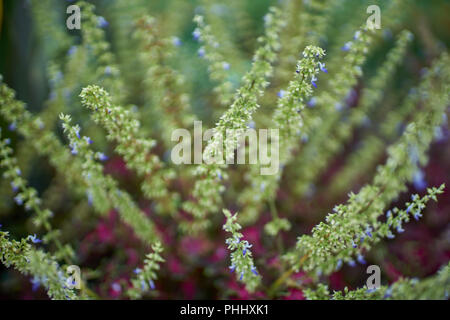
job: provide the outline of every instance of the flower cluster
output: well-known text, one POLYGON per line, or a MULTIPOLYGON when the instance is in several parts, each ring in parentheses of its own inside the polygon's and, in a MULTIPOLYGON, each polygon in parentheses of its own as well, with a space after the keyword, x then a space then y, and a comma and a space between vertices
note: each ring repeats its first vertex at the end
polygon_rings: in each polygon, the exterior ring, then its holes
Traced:
POLYGON ((211 79, 218 83, 214 90, 217 93, 220 103, 226 106, 230 103, 233 97, 233 84, 228 80, 229 76, 228 73, 231 66, 229 62, 225 61, 220 49, 220 44, 215 38, 211 31, 211 27, 205 24, 204 17, 197 15, 194 19, 198 26, 193 33, 194 38, 200 41, 203 45, 198 52, 199 56, 206 59, 209 63, 209 71, 211 79))
MULTIPOLYGON (((165 200, 167 208, 165 210, 172 210, 171 202, 167 187, 170 179, 173 175, 172 171, 165 169, 158 156, 150 153, 150 151, 156 144, 156 140, 141 138, 140 127, 140 123, 136 118, 132 111, 123 108, 119 106, 112 105, 111 96, 104 90, 96 86, 88 86, 82 90, 80 95, 82 104, 93 112, 92 117, 95 123, 102 125, 108 133, 107 138, 117 143, 116 148, 116 152, 122 156, 130 168, 137 171, 138 175, 143 177, 144 181, 141 185, 144 194, 150 198, 165 200)), ((176 195, 170 196, 175 199, 176 195)))
MULTIPOLYGON (((331 188, 334 193, 345 188, 358 178, 358 173, 352 169, 356 165, 361 166, 361 172, 372 170, 376 165, 377 160, 381 158, 385 149, 387 144, 396 139, 401 132, 402 124, 406 124, 408 118, 414 113, 416 105, 420 103, 421 97, 427 96, 430 92, 429 88, 434 80, 434 77, 439 76, 440 70, 439 64, 429 72, 425 72, 418 86, 409 90, 408 94, 400 105, 386 116, 385 120, 380 126, 381 136, 374 134, 369 134, 354 153, 350 155, 343 169, 334 177, 331 188)), ((352 114, 352 118, 357 121, 362 120, 366 124, 371 121, 367 117, 355 110, 352 114)), ((386 79, 380 73, 380 81, 376 81, 381 83, 382 78, 386 79)), ((393 51, 391 57, 395 56, 393 51)), ((364 97, 362 101, 366 101, 364 97)), ((389 58, 386 62, 388 64, 389 58)))
POLYGON ((8 232, 0 231, 0 261, 7 267, 11 266, 20 272, 25 275, 30 275, 39 280, 39 283, 45 287, 50 298, 61 300, 73 300, 78 298, 74 291, 66 286, 67 277, 58 264, 50 255, 41 250, 37 250, 30 245, 29 241, 35 243, 37 242, 35 237, 21 239, 20 241, 13 240, 9 240, 9 236, 8 232))
MULTIPOLYGON (((428 109, 417 112, 413 122, 409 124, 399 141, 388 148, 388 158, 384 165, 378 167, 372 183, 365 186, 356 194, 351 193, 347 204, 337 205, 324 221, 314 227, 312 235, 304 235, 299 238, 295 250, 286 256, 295 270, 301 267, 309 271, 315 270, 328 274, 341 264, 338 262, 349 258, 355 253, 354 242, 369 226, 376 226, 376 221, 390 202, 397 198, 400 193, 406 189, 405 184, 411 181, 418 165, 427 162, 426 153, 427 149, 434 136, 434 128, 442 123, 442 113, 449 103, 448 85, 443 85, 433 88, 427 97, 430 101, 428 109)), ((435 76, 440 76, 449 80, 448 56, 444 55, 434 64, 435 76)), ((368 244, 364 243, 356 248, 364 248, 368 244)), ((448 83, 446 79, 443 83, 448 83)))
POLYGON ((322 148, 329 149, 335 149, 339 144, 339 139, 328 139, 330 133, 334 134, 333 130, 340 131, 345 131, 345 127, 335 127, 337 122, 341 115, 339 111, 343 108, 346 98, 352 90, 362 73, 362 66, 366 59, 371 44, 375 35, 374 31, 363 27, 355 33, 354 40, 346 45, 349 47, 340 66, 336 67, 339 70, 330 69, 334 76, 330 80, 328 85, 330 89, 322 91, 317 96, 312 98, 308 103, 311 108, 306 110, 305 115, 305 125, 302 134, 302 139, 307 142, 301 151, 300 156, 295 159, 296 164, 301 162, 307 164, 301 167, 296 174, 296 192, 300 195, 304 194, 309 188, 317 173, 326 165, 328 158, 326 157, 316 156, 322 148))
POLYGON ((254 264, 251 250, 248 250, 253 246, 245 240, 242 240, 243 236, 239 231, 241 227, 237 222, 237 213, 233 215, 227 209, 223 209, 226 219, 223 229, 227 232, 231 234, 231 237, 227 238, 226 243, 230 251, 232 251, 230 255, 231 259, 230 271, 236 273, 236 277, 245 284, 248 291, 253 292, 261 282, 261 277, 258 272, 256 267, 254 264))
POLYGON ((133 229, 136 234, 142 241, 151 245, 156 241, 159 237, 152 222, 137 206, 133 201, 130 195, 117 187, 117 182, 109 176, 103 174, 103 166, 97 161, 102 161, 104 157, 103 153, 94 151, 90 149, 90 138, 85 136, 80 135, 80 128, 78 125, 72 126, 70 116, 61 114, 60 118, 63 122, 62 126, 66 135, 70 142, 69 144, 73 153, 83 161, 80 172, 86 186, 87 191, 93 202, 93 206, 100 212, 106 212, 111 206, 118 211, 125 223, 129 224, 133 229))
POLYGON ((98 16, 94 13, 95 6, 85 1, 79 1, 78 4, 83 13, 82 15, 82 21, 83 27, 81 28, 83 39, 83 44, 91 54, 97 62, 96 67, 95 78, 100 80, 100 83, 108 90, 114 92, 114 102, 119 102, 123 101, 126 92, 124 92, 122 79, 118 65, 116 63, 116 58, 111 52, 110 45, 106 40, 104 28, 108 26, 108 24, 104 17, 98 16))
MULTIPOLYGON (((27 186, 26 180, 22 177, 21 169, 18 167, 16 158, 12 156, 14 150, 9 147, 10 142, 9 139, 0 140, 0 165, 4 170, 3 177, 10 181, 11 187, 15 194, 14 199, 15 203, 20 206, 24 206, 27 211, 31 211, 35 213, 32 219, 34 225, 39 228, 44 228, 46 233, 44 237, 44 244, 53 243, 57 249, 54 254, 57 259, 61 259, 69 262, 74 258, 75 253, 72 247, 68 244, 62 245, 59 239, 60 235, 60 231, 52 228, 50 221, 54 213, 47 209, 42 208, 41 199, 38 197, 36 189, 27 186)), ((35 234, 28 238, 34 243, 38 243, 43 242, 35 234)), ((0 132, 0 139, 1 137, 1 130, 0 132)))
MULTIPOLYGON (((254 54, 252 68, 244 77, 242 86, 237 91, 234 101, 227 111, 221 116, 214 129, 215 133, 203 152, 203 158, 206 163, 219 155, 221 148, 220 144, 224 145, 226 150, 234 150, 237 146, 239 129, 245 129, 252 118, 252 115, 258 107, 257 98, 268 84, 266 80, 272 73, 272 65, 277 57, 276 52, 280 46, 278 37, 284 25, 281 12, 275 8, 271 8, 270 12, 265 17, 265 35, 258 40, 261 44, 254 54), (233 135, 226 135, 226 140, 222 141, 227 129, 234 129, 233 135)), ((219 211, 220 195, 224 190, 221 181, 227 177, 223 169, 225 165, 213 164, 208 165, 202 164, 196 170, 196 175, 200 178, 196 181, 192 195, 198 200, 194 202, 190 201, 184 204, 183 208, 195 217, 194 223, 188 224, 185 229, 197 232, 209 225, 206 215, 210 212, 215 212, 219 211)), ((226 154, 233 157, 232 153, 226 154)))
MULTIPOLYGON (((303 123, 302 112, 306 106, 306 100, 312 95, 314 86, 316 86, 317 76, 320 72, 328 73, 324 63, 319 61, 325 54, 323 49, 313 46, 309 46, 303 51, 302 58, 298 63, 294 75, 294 79, 289 84, 288 88, 279 92, 279 96, 278 103, 273 116, 273 127, 279 130, 279 150, 280 168, 277 174, 273 175, 260 175, 258 165, 251 168, 248 179, 251 185, 240 197, 240 201, 244 206, 243 216, 244 222, 256 221, 257 216, 254 212, 259 212, 265 198, 269 202, 274 199, 279 180, 283 172, 282 168, 289 162, 298 142, 300 133, 303 128, 303 123), (261 191, 255 195, 253 189, 258 187, 261 191)), ((283 224, 286 229, 286 223, 283 224)))
POLYGON ((306 289, 305 294, 308 300, 325 300, 329 299, 336 300, 382 300, 386 299, 397 300, 421 300, 425 299, 440 300, 448 300, 449 294, 448 290, 450 283, 450 264, 448 264, 440 269, 436 275, 422 280, 414 279, 401 279, 389 286, 382 286, 379 288, 370 290, 365 287, 354 290, 349 290, 347 286, 343 291, 335 291, 331 295, 326 285, 321 284, 316 290, 306 289))
POLYGON ((133 272, 137 275, 132 281, 132 287, 128 291, 128 295, 133 299, 137 299, 141 297, 143 293, 149 290, 153 290, 156 288, 155 283, 157 276, 157 272, 160 268, 160 264, 166 262, 161 256, 163 249, 161 243, 157 241, 152 246, 153 253, 147 254, 144 264, 143 268, 136 268, 133 272))
MULTIPOLYGON (((378 68, 377 73, 370 81, 368 85, 361 94, 361 99, 358 104, 358 108, 354 108, 343 110, 339 109, 332 112, 336 114, 341 113, 336 117, 348 118, 348 121, 343 122, 338 127, 330 129, 334 137, 333 141, 326 141, 326 135, 321 135, 322 143, 311 143, 310 146, 315 145, 314 150, 307 146, 305 152, 306 154, 314 152, 321 160, 318 162, 311 158, 305 160, 315 162, 315 165, 311 165, 305 171, 305 175, 301 176, 302 181, 297 184, 297 189, 300 193, 305 192, 310 184, 314 183, 318 176, 332 157, 342 150, 342 149, 351 137, 354 130, 364 124, 373 108, 379 105, 383 97, 382 93, 384 88, 388 85, 397 65, 401 62, 408 44, 412 39, 412 34, 405 30, 400 34, 395 46, 388 54, 384 63, 378 68)), ((317 139, 316 134, 313 139, 317 139)))
POLYGON ((154 18, 149 16, 145 16, 137 20, 134 36, 137 40, 141 49, 139 57, 145 71, 144 90, 147 92, 145 109, 141 111, 142 119, 144 125, 148 125, 149 119, 158 118, 161 123, 155 128, 155 132, 158 132, 167 148, 170 144, 172 132, 178 128, 190 128, 195 118, 192 113, 188 95, 184 92, 184 88, 186 80, 180 72, 172 68, 169 63, 174 49, 178 42, 170 38, 162 37, 160 23, 154 18))

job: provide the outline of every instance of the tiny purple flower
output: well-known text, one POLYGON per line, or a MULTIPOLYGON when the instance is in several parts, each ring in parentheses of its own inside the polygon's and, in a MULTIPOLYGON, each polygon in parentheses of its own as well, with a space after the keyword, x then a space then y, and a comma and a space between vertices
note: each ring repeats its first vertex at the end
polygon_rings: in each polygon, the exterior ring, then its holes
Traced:
POLYGON ((385 299, 391 297, 392 295, 392 289, 390 286, 386 291, 384 295, 384 297, 385 299))
POLYGON ((33 236, 29 235, 28 238, 30 240, 34 243, 37 244, 35 243, 40 243, 43 241, 39 239, 38 239, 35 233, 33 236))
POLYGON ((365 231, 366 235, 371 238, 372 236, 372 229, 371 227, 367 227, 365 231))
POLYGON ((172 42, 174 46, 178 47, 182 45, 182 41, 177 37, 173 37, 173 38, 172 42))
POLYGON ((198 52, 199 57, 204 57, 205 55, 205 50, 203 47, 199 49, 198 52))
POLYGON ((11 182, 11 185, 13 192, 17 192, 18 191, 18 187, 16 186, 14 182, 11 182))
POLYGON ((113 291, 118 292, 122 291, 121 290, 121 287, 119 283, 113 283, 111 286, 113 290, 113 291))
POLYGON ((346 52, 350 50, 352 46, 352 42, 348 42, 341 48, 343 51, 347 51, 346 52))
POLYGON ((109 159, 108 156, 107 156, 103 153, 98 153, 98 159, 101 161, 107 161, 109 159))
POLYGON ((247 249, 251 248, 252 246, 252 245, 245 241, 244 240, 243 256, 245 256, 247 251, 247 249))
POLYGON ((277 95, 279 98, 283 98, 286 92, 284 91, 286 90, 280 90, 277 94, 277 95))
POLYGON ((317 84, 316 83, 317 79, 314 75, 311 80, 311 84, 316 88, 317 88, 317 84))
POLYGON ((366 264, 366 262, 363 256, 359 254, 357 258, 357 261, 361 264, 366 264))
POLYGON ((109 24, 104 17, 100 16, 98 18, 98 27, 103 28, 107 27, 109 24))
POLYGON ((325 63, 323 63, 319 62, 319 66, 321 71, 325 73, 328 73, 328 71, 325 66, 325 63))
POLYGON ((308 107, 312 107, 316 106, 317 102, 317 98, 316 97, 312 97, 307 103, 308 107))
POLYGON ((195 29, 192 34, 193 34, 194 39, 198 41, 200 39, 201 33, 199 29, 195 29))
POLYGON ((417 170, 419 171, 416 171, 413 177, 413 183, 416 190, 421 191, 425 190, 427 186, 427 184, 425 180, 425 176, 422 170, 417 170))
POLYGON ((15 201, 17 205, 23 205, 23 199, 21 195, 20 194, 18 195, 15 197, 14 196, 14 201, 15 201))
POLYGON ((133 272, 136 274, 138 274, 142 272, 143 271, 139 268, 135 268, 133 272))
POLYGON ((71 56, 77 51, 77 47, 75 46, 71 46, 67 53, 70 57, 71 56))
POLYGON ((421 213, 419 212, 421 211, 416 211, 413 215, 415 220, 418 221, 420 217, 422 217, 421 213))
POLYGON ((35 277, 31 280, 32 286, 32 290, 33 292, 37 291, 41 283, 39 279, 36 277, 35 277))

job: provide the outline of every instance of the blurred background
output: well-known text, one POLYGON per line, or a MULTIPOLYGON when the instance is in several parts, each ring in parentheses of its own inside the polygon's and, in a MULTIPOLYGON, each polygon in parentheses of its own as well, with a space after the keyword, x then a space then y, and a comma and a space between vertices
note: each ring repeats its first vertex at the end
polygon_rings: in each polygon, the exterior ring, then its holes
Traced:
MULTIPOLYGON (((166 0, 132 1, 124 7, 122 0, 89 1, 97 6, 96 12, 108 21, 106 33, 129 85, 128 103, 143 105, 138 82, 141 75, 135 64, 136 56, 126 48, 129 34, 133 5, 138 5, 161 22, 163 35, 178 37, 181 43, 171 62, 173 68, 180 71, 188 80, 186 86, 195 114, 205 122, 214 123, 215 116, 211 110, 213 85, 208 77, 207 63, 198 57, 199 44, 191 37, 196 25, 191 21, 195 14, 208 12, 212 26, 225 28, 219 34, 219 40, 229 42, 232 71, 230 79, 236 88, 251 64, 251 58, 257 45, 256 39, 263 31, 263 17, 271 5, 283 5, 283 1, 267 0, 215 1, 188 1, 166 0), (240 15, 235 14, 238 5, 240 15)), ((139 265, 146 251, 125 225, 121 224, 115 211, 94 220, 92 210, 85 201, 72 198, 61 178, 57 176, 47 160, 25 153, 25 162, 30 163, 27 179, 56 215, 53 223, 63 231, 63 239, 72 244, 91 288, 99 297, 108 299, 123 298, 123 290, 134 267, 139 265)), ((72 45, 80 42, 80 32, 65 29, 66 7, 72 2, 64 0, 54 1, 53 10, 44 14, 34 11, 31 0, 0 0, 0 72, 5 82, 17 92, 17 98, 25 102, 33 113, 42 112, 51 94, 50 63, 63 65, 72 45), (43 32, 38 26, 47 23, 54 25, 51 32, 43 32)), ((450 255, 450 146, 448 126, 444 126, 441 137, 431 146, 429 163, 423 170, 423 180, 409 185, 409 191, 391 206, 399 206, 408 201, 411 193, 423 193, 425 186, 437 186, 446 182, 447 189, 438 202, 429 204, 422 220, 410 222, 396 239, 378 244, 367 256, 368 263, 381 266, 383 283, 390 283, 403 276, 421 278, 434 274, 440 266, 448 262, 450 255)), ((262 298, 261 292, 250 295, 227 273, 228 257, 224 242, 225 234, 214 232, 197 237, 179 235, 173 227, 161 218, 160 224, 171 247, 159 281, 160 298, 194 299, 211 298, 262 298)), ((393 84, 385 93, 383 103, 370 119, 375 123, 383 121, 385 105, 394 108, 419 80, 421 72, 442 52, 447 51, 450 43, 450 0, 419 0, 412 2, 400 27, 396 30, 383 29, 383 40, 372 52, 364 68, 364 76, 354 91, 356 101, 368 77, 373 75, 394 43, 398 29, 409 29, 415 37, 402 64, 394 76, 393 84)), ((298 198, 293 195, 289 178, 294 168, 288 168, 276 201, 280 212, 285 212, 294 227, 282 237, 286 247, 292 246, 299 234, 308 233, 336 204, 346 200, 348 192, 357 190, 373 176, 374 168, 360 173, 349 187, 330 193, 329 185, 348 157, 357 147, 365 131, 358 131, 339 156, 335 157, 307 196, 298 198)), ((331 52, 351 39, 356 27, 365 21, 365 8, 371 4, 385 5, 386 1, 345 0, 334 6, 320 44, 331 52)), ((34 231, 27 212, 15 204, 8 184, 2 183, 0 194, 0 222, 16 239, 34 231)), ((46 299, 45 292, 16 271, 0 266, 0 299, 46 299)), ((266 208, 259 221, 242 229, 244 236, 254 247, 254 255, 276 266, 271 240, 263 235, 263 227, 271 215, 266 208)), ((324 279, 334 289, 355 288, 364 284, 367 277, 364 266, 346 267, 324 279)), ((116 178, 131 192, 136 189, 136 177, 126 169, 121 159, 110 150, 111 157, 105 164, 105 170, 116 178)), ((67 96, 68 111, 79 119, 84 119, 77 95, 90 80, 82 78, 67 96)), ((5 136, 11 138, 13 147, 21 143, 21 137, 9 129, 8 124, 0 116, 0 125, 5 136)), ((289 289, 284 296, 289 299, 303 299, 301 290, 289 289)), ((276 89, 269 91, 262 104, 272 105, 276 98, 276 89)), ((143 209, 151 213, 151 204, 137 198, 143 209)), ((376 163, 384 163, 384 154, 376 163)), ((227 200, 232 204, 232 194, 227 200)))

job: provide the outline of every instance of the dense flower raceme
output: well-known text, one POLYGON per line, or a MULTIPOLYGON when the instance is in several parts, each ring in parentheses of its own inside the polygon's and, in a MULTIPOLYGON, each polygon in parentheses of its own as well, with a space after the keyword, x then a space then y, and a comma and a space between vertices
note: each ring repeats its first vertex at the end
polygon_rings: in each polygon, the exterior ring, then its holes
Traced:
MULTIPOLYGON (((323 169, 329 161, 351 136, 352 130, 363 124, 367 114, 371 113, 371 109, 379 104, 382 98, 382 92, 385 86, 389 84, 389 79, 395 71, 395 66, 399 64, 406 50, 406 45, 410 41, 412 36, 408 31, 404 31, 400 35, 395 47, 390 51, 384 63, 379 68, 375 76, 368 85, 367 89, 362 92, 358 107, 349 110, 345 110, 345 102, 336 102, 335 108, 330 115, 327 121, 326 128, 322 124, 320 130, 315 130, 311 132, 313 142, 308 143, 305 147, 303 160, 296 160, 310 163, 307 170, 300 170, 296 187, 297 192, 304 193, 312 183, 314 183, 317 176, 323 169), (343 117, 347 117, 349 119, 336 128, 336 122, 343 117), (331 132, 335 138, 332 142, 327 139, 325 132, 331 132), (312 154, 319 155, 320 161, 315 160, 312 154), (316 144, 318 147, 311 147, 316 144), (333 116, 335 120, 330 120, 333 116)), ((321 104, 319 96, 317 102, 319 111, 321 104)))
POLYGON ((384 165, 379 167, 371 185, 364 186, 357 194, 350 194, 349 200, 346 205, 339 205, 334 208, 334 212, 328 215, 325 223, 321 223, 313 229, 313 236, 303 236, 298 239, 297 250, 293 256, 288 256, 296 269, 301 265, 307 270, 312 270, 316 267, 319 272, 331 273, 336 267, 341 266, 340 261, 349 261, 355 253, 361 255, 361 249, 370 249, 370 241, 361 241, 361 245, 353 245, 361 239, 365 239, 364 233, 367 228, 378 228, 379 224, 377 220, 387 205, 399 195, 405 188, 405 182, 412 180, 414 172, 418 169, 418 165, 425 164, 427 159, 426 154, 427 149, 434 136, 434 128, 439 126, 442 121, 442 114, 449 102, 449 79, 448 56, 444 55, 432 68, 430 72, 434 76, 434 80, 442 77, 442 86, 432 88, 425 98, 430 100, 430 109, 421 111, 415 114, 414 121, 408 126, 399 141, 388 149, 389 156, 384 165))
POLYGON ((177 43, 172 39, 168 37, 164 38, 161 34, 161 28, 160 23, 150 16, 146 16, 137 20, 134 36, 138 41, 141 52, 139 55, 140 60, 146 71, 146 76, 144 82, 146 94, 146 108, 142 112, 142 120, 145 127, 149 118, 157 117, 162 122, 154 131, 159 131, 164 144, 168 147, 170 144, 172 132, 178 128, 189 128, 195 118, 192 113, 188 95, 184 91, 186 80, 181 73, 170 67, 169 62, 177 43))
POLYGON ((81 173, 82 177, 93 200, 99 211, 104 211, 112 204, 119 212, 124 220, 131 225, 138 236, 145 242, 152 244, 158 237, 153 224, 133 202, 130 195, 116 187, 116 181, 109 176, 103 175, 102 165, 98 161, 104 161, 104 154, 100 152, 95 152, 91 150, 89 146, 91 142, 89 137, 81 136, 80 132, 81 128, 77 125, 71 125, 71 118, 67 115, 61 114, 60 117, 63 122, 63 128, 69 140, 69 146, 73 155, 79 157, 83 160, 81 173))
POLYGON ((230 237, 225 241, 228 246, 228 249, 232 250, 231 259, 230 271, 235 272, 240 281, 244 282, 247 289, 251 292, 253 292, 259 284, 261 280, 256 267, 254 264, 251 250, 248 250, 253 246, 246 240, 242 240, 243 235, 239 231, 242 227, 237 222, 237 214, 232 215, 228 210, 223 210, 227 220, 223 227, 224 230, 230 233, 230 237))
MULTIPOLYGON (((319 61, 326 55, 320 47, 308 46, 304 51, 300 60, 294 73, 294 79, 285 90, 280 91, 277 107, 274 112, 273 123, 273 127, 280 129, 280 145, 279 149, 280 165, 280 169, 276 175, 260 175, 258 166, 253 166, 250 170, 250 179, 251 187, 242 194, 241 200, 246 206, 245 216, 243 222, 255 220, 258 217, 254 215, 262 207, 264 199, 272 202, 277 188, 277 184, 282 174, 282 169, 289 161, 299 139, 303 126, 302 110, 306 108, 307 101, 312 94, 319 72, 328 73, 324 63, 319 61), (255 195, 253 189, 257 188, 261 191, 255 195)), ((281 220, 276 217, 272 224, 274 228, 268 227, 273 230, 272 234, 276 234, 278 229, 282 228, 287 229, 289 224, 285 220, 281 220)))
MULTIPOLYGON (((4 285, 9 287, 26 280, 21 292, 26 297, 46 292, 50 299, 141 298, 213 298, 362 299, 448 299, 450 272, 448 261, 448 207, 448 143, 447 113, 450 102, 450 58, 440 42, 422 37, 430 33, 425 22, 417 27, 405 23, 411 16, 412 1, 391 0, 383 6, 382 29, 368 28, 365 5, 349 5, 349 0, 272 1, 265 14, 255 20, 264 5, 255 1, 231 0, 223 4, 208 0, 189 1, 170 0, 163 6, 143 0, 114 0, 106 6, 102 1, 72 1, 81 8, 81 31, 67 31, 55 8, 66 8, 58 0, 31 0, 24 8, 32 10, 34 32, 41 46, 43 66, 48 96, 39 100, 29 96, 7 71, 0 78, 0 168, 3 178, 0 184, 0 261, 7 269, 6 276, 15 278, 4 285), (264 164, 232 165, 238 145, 248 129, 277 129, 280 137, 270 139, 269 146, 277 146, 278 163, 275 174, 260 174, 264 164), (176 165, 170 158, 174 129, 194 131, 196 119, 213 129, 213 136, 200 151, 204 164, 176 165), (382 266, 382 285, 374 289, 359 285, 367 274, 361 268, 373 263, 382 266), (79 265, 82 281, 77 288, 68 267, 79 265), (216 163, 226 149, 225 161, 216 163)), ((34 91, 46 91, 35 81, 40 74, 32 66, 33 79, 22 79, 34 91)))
MULTIPOLYGON (((239 129, 246 129, 254 113, 258 107, 257 98, 268 84, 267 77, 271 75, 273 69, 272 65, 277 57, 276 52, 280 46, 278 37, 284 25, 281 12, 277 8, 272 8, 270 13, 265 16, 265 35, 258 40, 262 44, 255 52, 251 69, 244 77, 242 86, 236 92, 233 103, 229 108, 220 118, 214 129, 215 133, 203 152, 203 158, 206 163, 218 156, 221 149, 234 150, 237 146, 239 129), (228 136, 222 142, 222 137, 228 129, 234 129, 233 134, 228 136), (224 148, 218 145, 223 144, 224 148)), ((196 200, 185 203, 183 208, 194 216, 194 221, 184 228, 194 233, 208 226, 210 221, 206 218, 208 213, 219 211, 220 195, 224 190, 221 180, 227 177, 223 169, 226 164, 212 164, 208 165, 202 164, 194 172, 199 178, 195 184, 192 194, 196 200)), ((227 152, 227 157, 234 155, 227 152)), ((226 158, 226 163, 231 159, 226 158)))
POLYGON ((232 92, 233 87, 231 82, 228 79, 228 71, 231 67, 229 62, 225 61, 220 51, 219 52, 220 45, 211 32, 211 27, 205 24, 203 16, 196 16, 194 19, 198 26, 193 33, 194 37, 199 40, 204 44, 199 50, 199 55, 209 61, 209 71, 211 75, 211 79, 218 82, 219 84, 214 90, 217 92, 220 103, 224 105, 228 105, 233 97, 232 92))
MULTIPOLYGON (((131 111, 125 109, 119 106, 114 106, 108 93, 104 90, 96 86, 89 86, 84 89, 80 95, 83 105, 93 112, 93 121, 104 126, 108 133, 107 138, 117 143, 116 150, 124 159, 130 168, 136 171, 138 175, 144 177, 142 188, 144 194, 151 198, 159 199, 167 204, 165 205, 170 207, 171 198, 175 199, 177 195, 169 195, 167 188, 169 182, 173 175, 171 171, 163 167, 163 164, 157 155, 148 153, 156 144, 155 140, 142 138, 139 130, 140 124, 131 111)), ((162 209, 167 211, 172 209, 171 207, 162 209)))
POLYGON ((136 275, 135 279, 132 280, 133 287, 129 291, 128 293, 131 298, 136 299, 142 296, 142 292, 155 289, 155 281, 157 277, 157 273, 160 268, 160 263, 166 262, 160 255, 163 250, 160 242, 156 242, 152 247, 153 252, 148 254, 144 261, 144 265, 143 269, 137 268, 133 271, 136 275))
POLYGON ((432 299, 436 300, 447 299, 449 295, 448 288, 450 284, 450 264, 441 268, 436 275, 420 282, 416 279, 402 279, 389 286, 383 286, 379 288, 370 290, 366 288, 357 289, 352 291, 345 287, 344 292, 338 291, 331 294, 325 285, 320 285, 316 291, 308 290, 305 292, 308 299, 313 300, 323 299, 344 300, 357 300, 366 299, 375 300, 390 299, 397 300, 432 299))
MULTIPOLYGON (((75 254, 70 245, 63 246, 59 240, 60 234, 60 230, 53 230, 49 220, 53 217, 53 213, 49 210, 41 207, 42 200, 37 195, 37 191, 33 188, 26 185, 26 180, 22 178, 22 170, 18 167, 16 158, 12 156, 13 150, 9 147, 10 141, 9 139, 0 140, 0 166, 5 169, 3 177, 10 181, 11 187, 15 194, 14 199, 17 205, 24 206, 26 210, 34 212, 33 222, 36 227, 44 228, 46 233, 43 239, 45 243, 53 242, 57 249, 54 256, 69 263, 74 258, 75 254)), ((29 238, 35 243, 42 242, 35 235, 29 238)), ((1 130, 0 132, 0 139, 1 137, 1 130)))
POLYGON ((13 240, 9 240, 9 236, 8 232, 0 231, 0 249, 1 247, 0 261, 7 267, 11 266, 20 272, 26 275, 30 275, 45 287, 50 298, 57 299, 76 299, 77 295, 74 290, 67 287, 67 276, 62 269, 54 259, 42 250, 35 249, 30 243, 30 238, 21 239, 20 241, 13 240))

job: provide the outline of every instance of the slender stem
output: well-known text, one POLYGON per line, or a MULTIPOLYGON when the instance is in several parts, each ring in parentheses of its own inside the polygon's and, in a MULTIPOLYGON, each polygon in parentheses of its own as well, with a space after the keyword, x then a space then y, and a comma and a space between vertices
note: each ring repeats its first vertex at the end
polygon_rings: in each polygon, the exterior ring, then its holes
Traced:
MULTIPOLYGON (((273 296, 274 294, 277 290, 291 275, 294 271, 294 269, 292 268, 290 268, 279 277, 273 284, 270 288, 268 294, 269 296, 273 296)), ((309 253, 308 253, 301 257, 299 264, 299 268, 301 266, 308 257, 309 255, 309 253)))
MULTIPOLYGON (((274 220, 278 220, 279 218, 277 209, 275 204, 275 200, 272 198, 269 202, 270 209, 273 221, 274 220)), ((281 255, 284 251, 283 241, 282 240, 281 235, 279 232, 276 237, 277 237, 277 241, 276 239, 278 253, 281 255)))
POLYGON ((272 198, 269 202, 270 209, 271 213, 273 219, 275 220, 279 218, 278 215, 277 209, 276 208, 274 199, 272 198))

